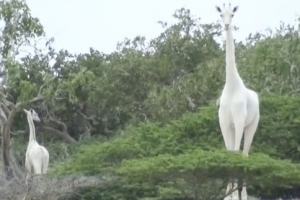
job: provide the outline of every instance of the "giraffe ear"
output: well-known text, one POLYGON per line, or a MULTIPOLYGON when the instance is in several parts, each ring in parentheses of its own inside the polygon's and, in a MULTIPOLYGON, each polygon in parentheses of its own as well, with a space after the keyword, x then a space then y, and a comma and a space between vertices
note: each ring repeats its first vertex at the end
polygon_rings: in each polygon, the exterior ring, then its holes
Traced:
POLYGON ((221 11, 220 7, 216 6, 215 7, 218 12, 222 12, 221 11))
POLYGON ((232 12, 236 12, 238 10, 238 6, 237 6, 233 8, 232 12))
POLYGON ((25 113, 29 112, 25 109, 23 109, 25 113))

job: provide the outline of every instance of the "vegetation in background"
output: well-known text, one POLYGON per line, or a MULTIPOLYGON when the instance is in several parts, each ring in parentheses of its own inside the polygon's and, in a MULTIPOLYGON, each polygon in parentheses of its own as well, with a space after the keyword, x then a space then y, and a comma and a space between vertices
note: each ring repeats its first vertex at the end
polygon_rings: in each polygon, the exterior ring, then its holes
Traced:
MULTIPOLYGON (((2 138, 7 160, 2 160, 5 166, 11 166, 12 171, 4 171, 7 179, 16 178, 22 182, 24 173, 24 155, 28 139, 28 124, 22 108, 35 108, 42 121, 36 124, 38 142, 44 145, 50 151, 50 170, 48 175, 34 181, 33 188, 27 195, 27 199, 37 197, 47 199, 62 197, 68 193, 69 199, 82 199, 179 200, 218 199, 224 197, 227 181, 233 178, 246 179, 250 195, 259 196, 284 196, 283 190, 287 187, 296 187, 300 180, 299 174, 300 120, 299 96, 300 86, 300 39, 298 27, 281 24, 278 29, 261 33, 250 34, 245 41, 236 44, 237 64, 240 73, 246 85, 259 93, 261 104, 261 120, 248 158, 226 151, 219 127, 216 103, 225 81, 225 54, 223 46, 216 42, 223 32, 219 22, 204 24, 187 9, 176 10, 173 16, 177 19, 177 23, 170 25, 166 22, 158 22, 162 27, 162 32, 157 38, 149 39, 140 35, 132 39, 127 38, 117 45, 116 51, 106 54, 91 48, 89 52, 75 55, 65 50, 52 49, 53 38, 46 40, 43 49, 37 48, 37 42, 46 37, 43 28, 38 19, 31 16, 28 8, 24 0, 12 0, 0 5, 0 19, 6 24, 0 35, 2 41, 0 48, 4 69, 1 73, 7 80, 5 87, 1 89, 0 105, 9 121, 2 138), (32 47, 32 51, 24 54, 17 54, 26 45, 32 47), (61 178, 73 187, 64 188, 58 184, 61 178), (85 177, 86 184, 79 184, 81 175, 85 177), (51 192, 42 194, 40 187, 51 192), (48 188, 55 179, 52 190, 48 188)), ((14 194, 2 187, 1 194, 14 199, 14 194)), ((27 191, 19 184, 15 184, 19 196, 27 191)))

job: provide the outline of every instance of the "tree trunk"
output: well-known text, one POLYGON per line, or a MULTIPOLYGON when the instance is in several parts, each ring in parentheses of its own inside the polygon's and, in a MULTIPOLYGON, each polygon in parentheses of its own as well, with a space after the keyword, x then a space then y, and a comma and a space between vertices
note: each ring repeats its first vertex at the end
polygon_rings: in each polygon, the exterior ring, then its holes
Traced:
POLYGON ((6 180, 10 180, 14 178, 14 170, 11 162, 10 149, 10 124, 6 123, 4 123, 2 129, 2 154, 3 166, 4 172, 6 176, 6 180))

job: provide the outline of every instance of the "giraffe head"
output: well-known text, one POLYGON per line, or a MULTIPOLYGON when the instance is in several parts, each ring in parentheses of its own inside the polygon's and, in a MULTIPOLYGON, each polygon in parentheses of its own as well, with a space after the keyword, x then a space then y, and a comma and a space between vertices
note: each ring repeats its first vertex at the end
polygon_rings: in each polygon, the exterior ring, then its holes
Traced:
POLYGON ((231 23, 233 17, 238 8, 238 6, 236 6, 233 8, 231 8, 231 4, 229 2, 229 7, 225 7, 225 4, 223 4, 223 9, 219 8, 221 7, 216 6, 217 11, 219 12, 225 27, 224 27, 226 31, 229 30, 231 23))
POLYGON ((30 109, 29 111, 25 109, 24 110, 27 115, 30 115, 33 120, 39 122, 41 121, 38 115, 35 111, 34 109, 30 109))

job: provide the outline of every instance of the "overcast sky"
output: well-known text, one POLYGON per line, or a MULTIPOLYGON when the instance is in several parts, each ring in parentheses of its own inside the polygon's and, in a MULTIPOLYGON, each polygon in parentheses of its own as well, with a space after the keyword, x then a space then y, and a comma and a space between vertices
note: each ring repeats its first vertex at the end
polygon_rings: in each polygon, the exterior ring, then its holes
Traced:
POLYGON ((296 14, 300 14, 300 0, 290 0, 286 1, 280 0, 178 0, 27 0, 33 16, 39 18, 45 29, 47 36, 55 38, 55 49, 66 49, 72 53, 87 53, 91 47, 105 53, 109 53, 115 50, 118 41, 123 41, 124 37, 133 38, 138 35, 144 36, 148 39, 154 38, 162 32, 161 26, 157 23, 159 20, 171 23, 175 22, 172 16, 176 9, 183 7, 190 9, 192 14, 201 18, 202 22, 207 23, 216 22, 220 17, 215 9, 215 5, 223 6, 221 4, 231 2, 232 5, 239 5, 239 9, 235 15, 232 23, 241 29, 233 34, 237 40, 245 39, 249 33, 253 33, 264 30, 269 27, 274 28, 279 26, 280 21, 295 25, 296 14))

